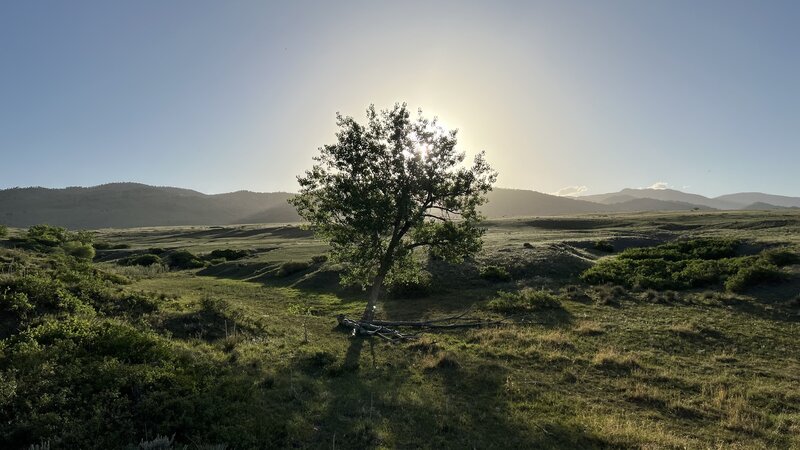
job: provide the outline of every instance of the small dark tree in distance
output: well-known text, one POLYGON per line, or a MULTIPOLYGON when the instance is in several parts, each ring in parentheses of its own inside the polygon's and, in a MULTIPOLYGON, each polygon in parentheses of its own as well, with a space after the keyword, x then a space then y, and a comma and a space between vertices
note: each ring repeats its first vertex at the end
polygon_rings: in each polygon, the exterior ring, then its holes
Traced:
POLYGON ((416 250, 425 249, 436 256, 454 263, 474 254, 481 248, 484 230, 478 226, 483 218, 477 208, 486 201, 486 196, 497 176, 480 152, 470 167, 462 166, 466 154, 456 150, 457 130, 447 131, 434 120, 424 118, 420 110, 417 119, 411 119, 406 104, 396 104, 393 108, 377 112, 372 105, 367 110, 367 122, 362 125, 352 118, 337 114, 338 130, 335 144, 323 146, 313 168, 297 178, 302 190, 290 202, 321 238, 330 242, 332 261, 344 264, 343 282, 370 287, 368 302, 362 317, 362 322, 372 322, 381 289, 386 283, 415 280, 421 268, 414 256, 416 250))

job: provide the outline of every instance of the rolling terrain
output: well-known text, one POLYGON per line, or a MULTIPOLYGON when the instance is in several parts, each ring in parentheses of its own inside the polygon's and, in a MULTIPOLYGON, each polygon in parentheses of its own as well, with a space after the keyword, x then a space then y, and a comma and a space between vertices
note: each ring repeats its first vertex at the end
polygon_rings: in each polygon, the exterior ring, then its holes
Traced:
POLYGON ((364 309, 364 291, 339 286, 337 266, 325 261, 326 246, 296 226, 268 224, 225 226, 104 229, 93 235, 97 253, 91 265, 25 243, 26 230, 14 229, 0 244, 1 349, 0 443, 11 449, 47 442, 54 448, 116 448, 165 440, 195 448, 491 448, 791 448, 800 447, 800 259, 800 214, 789 209, 767 212, 720 211, 633 213, 488 220, 484 250, 473 260, 454 266, 430 259, 424 266, 427 282, 414 290, 391 290, 380 303, 379 318, 390 320, 431 318, 464 313, 504 323, 475 329, 427 330, 417 339, 403 344, 353 337, 336 326, 336 314, 357 315, 364 309), (661 280, 651 265, 646 278, 628 279, 624 271, 604 271, 622 261, 638 261, 661 248, 673 263, 656 254, 649 264, 673 265, 710 251, 705 260, 694 260, 661 280), (781 265, 743 287, 690 270, 696 263, 707 269, 766 267, 765 257, 781 265), (681 242, 702 245, 680 254, 681 242), (596 276, 609 276, 617 283, 596 282, 596 276), (487 267, 506 275, 487 277, 487 267))
MULTIPOLYGON (((223 225, 257 223, 284 223, 297 222, 300 218, 286 201, 292 193, 259 193, 247 191, 210 195, 187 189, 151 186, 134 183, 115 183, 86 188, 72 187, 63 189, 31 188, 19 188, 0 190, 0 224, 23 227, 44 223, 75 229, 125 228, 156 226, 203 225, 223 225)), ((556 196, 528 190, 495 188, 488 196, 488 203, 481 208, 489 218, 653 211, 766 210, 800 206, 800 198, 754 193, 734 194, 713 199, 668 189, 626 189, 620 192, 573 198, 556 196)))

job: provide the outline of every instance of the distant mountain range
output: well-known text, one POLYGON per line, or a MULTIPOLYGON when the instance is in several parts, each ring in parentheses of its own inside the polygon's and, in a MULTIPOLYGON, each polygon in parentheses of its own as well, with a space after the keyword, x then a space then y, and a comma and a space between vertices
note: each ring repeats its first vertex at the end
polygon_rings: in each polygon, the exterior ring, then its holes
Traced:
MULTIPOLYGON (((287 201, 293 193, 259 193, 247 191, 210 195, 191 190, 171 187, 159 187, 133 183, 113 183, 92 187, 74 187, 59 189, 33 187, 0 190, 0 223, 15 227, 24 227, 41 223, 63 226, 73 229, 117 228, 188 225, 227 225, 231 224, 295 222, 301 219, 287 201)), ((482 211, 490 218, 525 216, 543 216, 645 211, 731 210, 736 209, 769 210, 788 208, 800 208, 800 198, 757 193, 740 193, 711 198, 669 189, 624 189, 620 192, 585 196, 577 198, 559 197, 534 191, 497 188, 490 193, 482 211)))
POLYGON ((25 227, 40 223, 63 226, 73 229, 88 228, 120 228, 167 225, 220 225, 236 223, 277 222, 296 222, 300 218, 286 200, 291 197, 291 193, 259 193, 244 191, 215 195, 208 195, 192 190, 167 187, 157 187, 133 183, 112 183, 88 188, 76 187, 61 189, 35 188, 20 188, 0 190, 0 223, 17 227, 25 227))
POLYGON ((711 198, 696 194, 687 193, 671 189, 624 189, 619 192, 584 196, 578 198, 588 201, 611 205, 635 199, 653 199, 671 202, 676 202, 722 210, 753 209, 800 208, 800 197, 791 197, 752 192, 732 194, 711 198))

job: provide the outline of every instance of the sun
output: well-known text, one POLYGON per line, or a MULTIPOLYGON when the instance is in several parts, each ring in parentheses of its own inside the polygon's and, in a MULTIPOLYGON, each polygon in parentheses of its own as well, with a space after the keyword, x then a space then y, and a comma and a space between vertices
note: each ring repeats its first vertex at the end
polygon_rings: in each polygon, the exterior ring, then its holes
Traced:
POLYGON ((424 160, 427 158, 428 154, 432 148, 432 144, 428 143, 421 142, 417 142, 415 145, 414 149, 416 154, 420 155, 420 157, 424 160))

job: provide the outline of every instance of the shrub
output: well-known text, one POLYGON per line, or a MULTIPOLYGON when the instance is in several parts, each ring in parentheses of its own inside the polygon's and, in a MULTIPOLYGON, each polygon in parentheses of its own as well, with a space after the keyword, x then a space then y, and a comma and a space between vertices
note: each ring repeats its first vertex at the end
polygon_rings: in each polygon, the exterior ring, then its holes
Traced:
POLYGON ((432 285, 432 278, 428 272, 422 272, 416 279, 410 280, 397 281, 389 285, 387 288, 388 293, 395 298, 419 298, 428 296, 430 294, 432 285))
POLYGON ((170 267, 181 270, 191 269, 204 267, 205 263, 192 253, 186 250, 179 250, 169 255, 169 263, 170 267))
POLYGON ((633 248, 621 252, 617 258, 602 260, 581 274, 582 279, 591 284, 613 283, 638 289, 655 289, 659 290, 696 288, 726 282, 726 287, 730 290, 739 290, 756 283, 783 279, 783 274, 777 269, 780 264, 791 264, 798 256, 785 249, 776 249, 764 251, 759 256, 734 256, 740 242, 736 240, 722 239, 696 239, 671 243, 649 248, 633 248))
POLYGON ((68 241, 68 233, 66 229, 61 227, 56 227, 44 224, 32 226, 27 230, 27 240, 33 243, 48 247, 56 247, 68 241))
POLYGON ((497 297, 491 300, 487 304, 487 308, 494 311, 507 313, 516 312, 522 312, 547 309, 556 309, 563 308, 558 297, 547 291, 543 290, 535 290, 527 288, 515 293, 502 291, 498 292, 497 297))
POLYGON ((688 287, 700 287, 718 282, 721 276, 724 272, 724 265, 721 265, 719 261, 709 260, 690 260, 680 272, 673 273, 673 280, 688 287))
POLYGON ((207 257, 207 259, 219 259, 221 258, 230 261, 241 259, 250 255, 250 252, 246 250, 222 249, 223 250, 218 249, 212 251, 207 257))
POLYGON ((483 267, 480 271, 480 276, 485 279, 492 282, 504 282, 511 281, 512 277, 506 268, 499 266, 493 265, 483 267))
POLYGON ((760 256, 767 262, 779 267, 800 263, 800 255, 785 248, 774 248, 762 252, 760 256))
POLYGON ((611 253, 615 250, 613 246, 609 241, 605 240, 599 240, 601 241, 597 241, 593 244, 593 248, 598 251, 609 253, 611 253))
POLYGON ((308 262, 298 261, 288 261, 281 264, 276 276, 285 277, 296 273, 304 271, 309 269, 310 265, 308 262))
POLYGON ((126 249, 130 248, 130 244, 114 244, 104 241, 94 243, 94 248, 97 250, 109 250, 122 249, 126 249))
POLYGON ((762 282, 776 281, 780 281, 785 279, 787 275, 779 269, 776 265, 763 261, 759 261, 756 263, 742 268, 726 280, 725 287, 728 291, 739 292, 762 282))
POLYGON ((92 244, 86 243, 82 243, 79 241, 71 241, 64 244, 63 246, 65 253, 71 256, 81 259, 88 260, 92 260, 95 256, 95 250, 92 244))
POLYGON ((5 225, 0 224, 0 238, 6 237, 8 234, 8 227, 5 225))
POLYGON ((133 265, 138 266, 150 266, 156 264, 162 264, 162 259, 158 255, 147 253, 149 254, 138 255, 132 256, 124 260, 124 264, 129 266, 133 265))
POLYGON ((319 265, 323 264, 328 261, 328 256, 326 255, 314 255, 316 256, 312 256, 311 261, 312 264, 319 265))
POLYGON ((30 302, 26 293, 22 292, 11 292, 10 288, 6 287, 3 291, 0 291, 0 310, 3 311, 9 312, 15 315, 23 318, 27 316, 27 314, 35 309, 34 305, 30 302))
POLYGON ((109 250, 112 248, 112 244, 111 244, 107 242, 101 242, 103 241, 94 243, 94 248, 97 250, 109 250))

